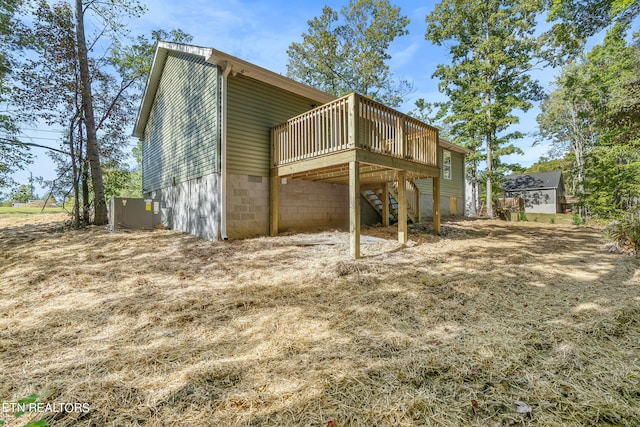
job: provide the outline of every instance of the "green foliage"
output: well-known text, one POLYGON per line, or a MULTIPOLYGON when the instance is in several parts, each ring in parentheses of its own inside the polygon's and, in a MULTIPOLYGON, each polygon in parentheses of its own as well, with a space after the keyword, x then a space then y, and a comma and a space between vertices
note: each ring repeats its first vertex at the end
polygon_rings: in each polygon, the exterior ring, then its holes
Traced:
POLYGON ((552 141, 555 153, 573 161, 571 176, 576 184, 575 194, 579 195, 582 203, 591 213, 603 217, 618 217, 624 212, 636 206, 640 197, 640 41, 638 33, 632 42, 628 41, 626 26, 618 22, 609 29, 601 45, 597 45, 582 59, 566 65, 556 83, 557 89, 552 92, 541 106, 542 111, 538 118, 541 136, 552 141))
POLYGON ((572 215, 572 224, 576 226, 582 225, 583 223, 583 221, 579 213, 578 212, 574 212, 572 215))
POLYGON ((518 212, 518 221, 528 221, 528 220, 527 216, 525 212, 518 212))
MULTIPOLYGON (((500 156, 522 152, 510 142, 523 136, 521 132, 509 132, 510 127, 518 123, 517 111, 527 111, 533 106, 532 102, 542 99, 542 87, 527 74, 536 66, 535 60, 540 50, 540 42, 534 35, 536 16, 542 5, 539 1, 525 2, 510 0, 445 0, 438 3, 426 19, 428 25, 425 37, 433 43, 449 47, 451 63, 438 65, 434 76, 440 79, 439 90, 449 97, 448 108, 450 115, 444 120, 451 124, 451 131, 454 141, 474 150, 480 156, 479 146, 484 145, 483 157, 486 162, 487 199, 492 199, 495 177, 511 167, 500 162, 500 156)), ((491 203, 486 210, 491 217, 491 203)))
POLYGON ((551 48, 549 54, 554 56, 558 62, 565 56, 575 57, 581 54, 584 44, 588 38, 617 23, 625 25, 633 21, 640 12, 640 2, 632 0, 550 0, 549 4, 547 20, 553 24, 551 30, 547 32, 545 36, 551 48))
POLYGON ((555 218, 551 218, 550 220, 550 224, 555 224, 555 218))
POLYGON ((640 253, 640 208, 635 208, 624 215, 620 220, 611 222, 607 227, 605 231, 609 238, 613 240, 626 249, 637 254, 640 253))
MULTIPOLYGON (((23 24, 19 17, 23 2, 22 0, 1 0, 0 5, 0 57, 0 105, 4 105, 12 100, 15 89, 15 76, 17 71, 16 54, 23 49, 26 42, 24 35, 23 24)), ((8 187, 14 184, 9 176, 17 170, 22 169, 31 162, 32 157, 27 147, 16 138, 20 116, 16 116, 8 109, 3 107, 0 112, 0 188, 8 187)))
MULTIPOLYGON (((38 394, 33 393, 29 396, 25 397, 26 398, 19 399, 17 403, 23 405, 27 405, 37 403, 39 398, 38 394)), ((24 427, 45 427, 50 426, 46 420, 37 420, 35 421, 30 421, 25 424, 24 427)), ((26 413, 23 411, 19 411, 14 414, 14 418, 19 418, 21 417, 26 413)), ((0 426, 5 425, 5 421, 0 419, 0 426)))
POLYGON ((105 197, 107 201, 114 197, 142 197, 142 180, 141 173, 137 170, 129 170, 128 168, 115 164, 112 162, 103 163, 103 174, 105 189, 105 197))
POLYGON ((402 80, 395 82, 387 62, 391 57, 387 51, 392 41, 398 37, 407 34, 408 18, 400 14, 400 8, 392 6, 388 0, 350 0, 348 4, 341 9, 339 13, 328 6, 324 7, 320 16, 308 21, 308 31, 302 34, 302 42, 293 42, 287 50, 288 59, 287 76, 337 96, 342 96, 352 92, 356 92, 391 106, 400 106, 404 96, 410 92, 412 86, 408 81, 402 80))
POLYGON ((22 184, 17 188, 12 191, 10 195, 10 199, 15 202, 25 203, 32 198, 31 189, 29 185, 22 184))

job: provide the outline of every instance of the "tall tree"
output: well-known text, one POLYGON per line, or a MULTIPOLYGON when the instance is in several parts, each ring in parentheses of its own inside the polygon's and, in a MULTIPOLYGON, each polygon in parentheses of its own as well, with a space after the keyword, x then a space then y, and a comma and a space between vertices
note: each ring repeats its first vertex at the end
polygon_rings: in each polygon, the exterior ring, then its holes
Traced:
POLYGON ((454 125, 453 132, 457 137, 483 143, 485 163, 487 216, 493 217, 492 204, 495 171, 502 167, 500 156, 520 151, 510 142, 523 136, 521 132, 509 132, 509 127, 520 122, 515 112, 530 110, 533 101, 542 99, 542 87, 527 74, 537 65, 532 60, 539 52, 540 44, 534 33, 537 13, 542 6, 538 1, 524 2, 513 0, 442 0, 426 18, 427 26, 426 39, 437 45, 449 45, 451 63, 438 65, 434 75, 440 79, 439 89, 450 97, 451 115, 450 122, 454 125))
MULTIPOLYGON (((74 6, 64 1, 51 5, 45 0, 41 0, 35 12, 32 34, 34 40, 32 53, 27 60, 21 73, 22 91, 16 101, 22 111, 29 112, 35 118, 64 129, 63 149, 49 154, 58 166, 59 177, 54 184, 61 190, 53 192, 67 199, 69 185, 73 188, 76 226, 89 219, 90 198, 94 200, 96 222, 100 222, 98 203, 104 203, 107 194, 104 189, 103 169, 107 170, 111 179, 108 183, 119 182, 128 173, 124 150, 130 143, 130 128, 137 111, 138 102, 153 56, 156 41, 160 38, 181 41, 190 41, 190 36, 179 30, 168 32, 161 30, 153 31, 151 40, 141 36, 131 41, 122 36, 117 18, 117 9, 93 10, 104 17, 104 26, 96 31, 90 44, 95 45, 98 36, 109 35, 111 48, 95 58, 87 56, 87 69, 90 77, 91 109, 95 118, 92 126, 87 119, 86 98, 82 94, 87 85, 83 81, 78 50, 77 17, 74 6), (91 150, 87 151, 90 133, 95 133, 97 156, 94 161, 99 173, 95 172, 90 162, 91 150), (96 190, 96 174, 102 183, 103 197, 96 190)), ((101 3, 95 2, 90 7, 98 7, 101 3)), ((117 2, 121 7, 126 3, 117 2)))
POLYGON ((92 185, 94 194, 94 224, 101 225, 108 223, 108 216, 103 183, 99 149, 93 105, 92 90, 92 81, 89 69, 89 63, 85 33, 85 27, 84 6, 82 0, 75 0, 75 26, 80 80, 82 113, 86 127, 86 157, 89 163, 91 174, 92 185))
POLYGON ((636 33, 633 41, 629 43, 626 36, 628 28, 626 24, 616 23, 607 33, 602 44, 595 46, 587 56, 585 71, 588 77, 585 96, 593 107, 592 120, 597 130, 596 145, 588 157, 589 172, 586 186, 586 201, 596 212, 616 216, 637 205, 640 198, 640 32, 636 33))
POLYGON ((593 213, 604 216, 615 216, 636 205, 640 195, 640 39, 640 33, 636 33, 634 41, 629 42, 627 36, 628 25, 617 21, 608 31, 601 45, 597 45, 584 57, 565 66, 556 83, 557 87, 541 105, 541 113, 538 118, 541 136, 551 141, 557 154, 569 154, 574 158, 578 179, 578 192, 584 205, 593 213))
POLYGON ((552 27, 545 36, 554 55, 556 62, 567 56, 576 57, 582 54, 585 42, 588 38, 617 23, 628 25, 640 12, 640 2, 633 0, 547 0, 547 21, 552 23, 552 27))
POLYGON ((394 81, 388 62, 391 57, 388 52, 389 44, 398 37, 407 34, 406 26, 411 22, 406 16, 401 15, 399 7, 392 6, 388 0, 350 0, 348 4, 341 9, 339 13, 328 6, 323 7, 321 16, 308 21, 308 32, 302 35, 302 43, 293 42, 287 50, 289 60, 287 66, 287 76, 340 97, 354 91, 391 106, 398 106, 402 103, 403 97, 411 91, 413 85, 405 80, 394 81))
MULTIPOLYGON (((7 105, 13 95, 16 64, 15 54, 24 48, 25 41, 22 37, 24 33, 22 23, 17 17, 22 5, 22 0, 0 0, 0 105, 7 105)), ((9 186, 12 182, 10 175, 30 162, 31 156, 26 146, 20 142, 17 136, 19 117, 7 110, 0 111, 0 188, 9 186)))
MULTIPOLYGON (((596 144, 596 127, 592 121, 593 107, 584 94, 588 83, 582 64, 573 62, 564 67, 556 82, 557 88, 547 96, 540 107, 541 111, 537 118, 541 137, 552 142, 551 152, 556 156, 565 156, 569 154, 574 161, 571 175, 575 175, 575 194, 584 198, 585 169, 587 152, 596 144)), ((581 216, 586 221, 586 212, 583 205, 580 210, 581 216)))

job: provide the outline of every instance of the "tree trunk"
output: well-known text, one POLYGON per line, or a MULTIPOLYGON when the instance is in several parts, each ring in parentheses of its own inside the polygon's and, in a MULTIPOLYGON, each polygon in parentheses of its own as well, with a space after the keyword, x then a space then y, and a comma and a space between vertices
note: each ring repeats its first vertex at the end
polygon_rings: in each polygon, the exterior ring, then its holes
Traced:
POLYGON ((79 174, 77 160, 75 150, 74 135, 75 121, 75 117, 71 122, 69 130, 69 153, 71 160, 72 165, 73 183, 73 190, 74 204, 72 212, 73 220, 73 227, 78 230, 80 226, 80 218, 79 211, 80 207, 79 196, 79 174))
POLYGON ((470 216, 477 217, 478 207, 478 187, 477 166, 477 162, 474 160, 472 164, 472 169, 471 174, 472 172, 471 187, 471 209, 470 216))
POLYGON ((90 222, 90 206, 91 204, 89 198, 90 198, 89 183, 89 169, 86 161, 82 161, 82 191, 83 209, 82 218, 84 223, 87 224, 90 222))
POLYGON ((486 175, 487 182, 486 195, 486 216, 489 218, 493 218, 492 193, 492 175, 493 171, 492 167, 492 139, 493 133, 491 121, 491 94, 487 92, 485 99, 487 110, 486 114, 487 118, 486 143, 486 155, 487 157, 486 162, 487 166, 486 175))
POLYGON ((76 16, 76 29, 78 56, 80 69, 82 102, 87 135, 86 144, 86 159, 88 160, 90 168, 92 185, 94 193, 94 224, 99 225, 104 225, 107 221, 107 210, 106 203, 104 199, 104 187, 103 183, 93 107, 93 103, 91 89, 91 79, 89 73, 88 59, 85 34, 84 29, 84 14, 82 0, 75 0, 76 16))

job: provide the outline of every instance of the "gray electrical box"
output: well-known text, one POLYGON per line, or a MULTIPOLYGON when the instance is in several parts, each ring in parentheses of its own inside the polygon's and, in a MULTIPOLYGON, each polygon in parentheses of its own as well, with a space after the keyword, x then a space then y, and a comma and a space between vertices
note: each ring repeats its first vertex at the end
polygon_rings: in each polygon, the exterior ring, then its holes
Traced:
POLYGON ((111 231, 124 230, 151 230, 157 225, 161 223, 161 213, 158 201, 148 198, 112 198, 109 203, 109 228, 111 231))

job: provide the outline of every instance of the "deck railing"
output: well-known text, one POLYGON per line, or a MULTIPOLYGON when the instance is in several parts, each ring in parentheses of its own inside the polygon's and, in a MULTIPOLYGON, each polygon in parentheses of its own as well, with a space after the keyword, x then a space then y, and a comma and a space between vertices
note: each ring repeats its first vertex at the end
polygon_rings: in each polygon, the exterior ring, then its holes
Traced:
POLYGON ((341 151, 358 148, 431 166, 437 166, 437 129, 374 101, 354 93, 309 111, 273 128, 273 167, 341 151))

